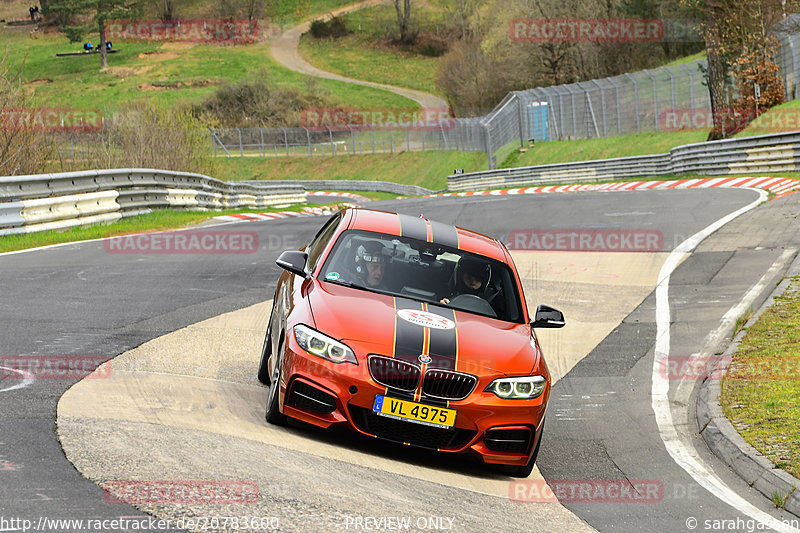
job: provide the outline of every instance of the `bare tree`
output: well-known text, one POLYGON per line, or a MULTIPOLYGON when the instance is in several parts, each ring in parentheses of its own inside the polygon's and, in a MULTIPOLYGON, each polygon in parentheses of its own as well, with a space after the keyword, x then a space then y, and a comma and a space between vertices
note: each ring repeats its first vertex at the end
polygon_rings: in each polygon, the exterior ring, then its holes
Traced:
POLYGON ((411 43, 415 40, 416 36, 412 31, 411 26, 411 0, 394 0, 395 7, 400 35, 398 36, 401 43, 407 44, 411 43))

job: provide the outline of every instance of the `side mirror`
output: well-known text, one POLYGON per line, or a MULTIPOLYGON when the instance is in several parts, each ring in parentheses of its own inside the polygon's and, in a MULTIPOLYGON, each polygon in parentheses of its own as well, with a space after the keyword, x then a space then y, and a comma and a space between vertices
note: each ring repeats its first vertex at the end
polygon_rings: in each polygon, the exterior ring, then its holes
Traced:
POLYGON ((560 328, 565 326, 565 319, 563 313, 556 309, 546 305, 539 305, 536 310, 535 317, 531 325, 534 328, 560 328))
POLYGON ((295 251, 284 251, 276 261, 276 264, 282 268, 292 273, 305 278, 309 278, 309 273, 305 270, 307 262, 308 256, 307 252, 295 251))

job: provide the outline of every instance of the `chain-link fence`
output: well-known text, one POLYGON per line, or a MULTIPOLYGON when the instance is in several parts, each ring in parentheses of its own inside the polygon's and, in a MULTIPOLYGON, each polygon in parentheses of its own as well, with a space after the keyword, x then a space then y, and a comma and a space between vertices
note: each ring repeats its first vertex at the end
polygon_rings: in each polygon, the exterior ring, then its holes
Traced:
MULTIPOLYGON (((706 80, 707 64, 704 59, 691 62, 589 81, 512 92, 490 113, 482 117, 452 119, 439 128, 404 127, 376 129, 352 128, 342 130, 311 131, 303 128, 215 130, 211 134, 214 154, 231 156, 336 155, 428 150, 481 151, 487 153, 489 169, 493 169, 514 149, 534 141, 566 140, 618 136, 645 132, 674 131, 686 128, 702 129, 711 127, 710 100, 706 80)), ((788 101, 800 96, 800 16, 795 14, 784 21, 782 31, 776 34, 780 43, 779 60, 788 101)))
POLYGON ((276 128, 226 129, 210 131, 214 156, 321 156, 431 150, 481 151, 487 153, 490 168, 495 168, 498 161, 514 148, 531 141, 604 137, 668 129, 687 112, 693 119, 694 111, 710 108, 708 92, 704 83, 705 61, 700 60, 689 63, 585 82, 512 92, 487 116, 449 120, 437 127, 355 127, 315 130, 304 128, 276 128))
POLYGON ((214 156, 302 156, 313 157, 318 156, 393 153, 407 151, 442 150, 475 151, 485 151, 485 142, 481 131, 469 125, 478 119, 447 120, 434 127, 399 126, 327 128, 320 130, 305 128, 243 128, 214 130, 210 132, 214 156))

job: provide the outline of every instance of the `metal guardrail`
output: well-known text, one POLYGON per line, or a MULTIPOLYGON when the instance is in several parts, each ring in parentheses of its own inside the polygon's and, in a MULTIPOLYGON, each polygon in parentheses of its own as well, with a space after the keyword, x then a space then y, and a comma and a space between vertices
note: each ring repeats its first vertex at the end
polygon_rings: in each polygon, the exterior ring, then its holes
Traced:
POLYGON ((431 194, 437 192, 420 186, 399 184, 393 182, 365 180, 272 180, 268 181, 245 181, 239 183, 251 184, 256 185, 266 183, 281 185, 298 185, 308 190, 343 191, 359 191, 382 192, 408 196, 419 196, 431 194))
POLYGON ((784 133, 697 143, 675 147, 668 153, 640 156, 513 168, 454 175, 448 176, 448 188, 452 191, 466 191, 492 188, 517 187, 547 183, 560 183, 593 182, 640 177, 647 177, 691 173, 715 175, 800 171, 800 131, 784 133))
POLYGON ((25 233, 112 221, 166 207, 205 210, 233 209, 241 207, 254 208, 305 202, 305 191, 301 185, 289 182, 277 184, 260 184, 225 182, 200 174, 150 169, 114 169, 8 177, 0 177, 0 235, 25 233))

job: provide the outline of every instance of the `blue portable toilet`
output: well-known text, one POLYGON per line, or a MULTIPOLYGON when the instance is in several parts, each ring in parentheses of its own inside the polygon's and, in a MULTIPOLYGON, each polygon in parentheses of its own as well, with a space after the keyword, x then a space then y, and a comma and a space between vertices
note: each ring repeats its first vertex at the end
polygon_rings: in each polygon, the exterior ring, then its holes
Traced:
POLYGON ((545 141, 549 140, 547 123, 548 103, 546 102, 534 102, 528 105, 528 115, 529 131, 532 139, 539 141, 545 141))

